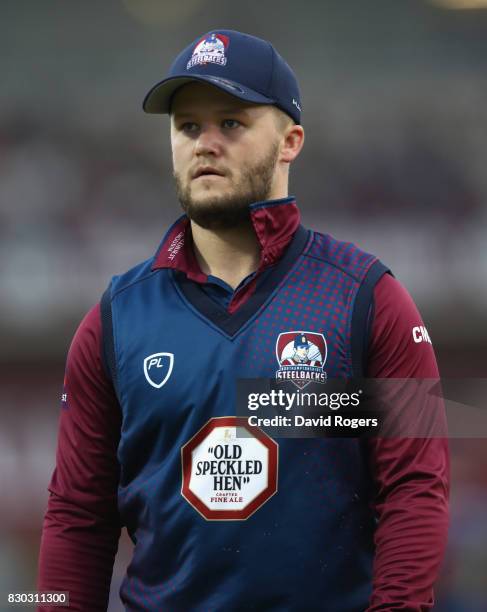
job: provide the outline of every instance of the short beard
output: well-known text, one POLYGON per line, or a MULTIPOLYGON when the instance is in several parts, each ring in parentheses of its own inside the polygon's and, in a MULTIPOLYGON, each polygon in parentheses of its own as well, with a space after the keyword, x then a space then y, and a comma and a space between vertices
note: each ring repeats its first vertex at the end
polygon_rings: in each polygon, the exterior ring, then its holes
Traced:
POLYGON ((174 176, 177 196, 183 210, 189 218, 202 228, 213 230, 231 229, 247 222, 250 218, 249 206, 253 203, 269 199, 278 156, 278 143, 276 142, 269 153, 262 159, 242 168, 241 173, 241 178, 233 187, 233 193, 223 193, 208 201, 198 202, 191 197, 191 186, 189 180, 185 187, 180 175, 174 172, 174 176))

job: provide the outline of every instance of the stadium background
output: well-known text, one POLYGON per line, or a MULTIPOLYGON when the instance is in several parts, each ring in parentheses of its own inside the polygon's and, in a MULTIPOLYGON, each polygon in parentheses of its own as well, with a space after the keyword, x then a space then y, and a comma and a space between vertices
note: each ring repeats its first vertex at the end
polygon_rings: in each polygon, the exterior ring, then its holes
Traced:
MULTIPOLYGON (((465 9, 475 0, 257 1, 236 2, 193 0, 106 0, 102 3, 25 0, 1 3, 0 24, 0 458, 0 610, 4 610, 5 592, 34 589, 40 531, 53 465, 65 354, 80 318, 99 297, 112 276, 152 254, 166 228, 180 212, 172 188, 167 118, 144 115, 140 104, 148 88, 163 76, 175 54, 199 34, 216 27, 240 29, 271 40, 298 73, 302 95, 307 144, 292 173, 291 192, 298 196, 305 224, 347 239, 380 256, 409 289, 420 308, 437 351, 443 377, 485 377, 487 349, 487 171, 487 8, 465 9)), ((474 612, 486 609, 485 578, 487 574, 487 446, 484 439, 452 440, 452 524, 448 550, 437 589, 439 612, 474 612)), ((117 560, 110 611, 121 610, 116 591, 131 549, 124 537, 117 560)))

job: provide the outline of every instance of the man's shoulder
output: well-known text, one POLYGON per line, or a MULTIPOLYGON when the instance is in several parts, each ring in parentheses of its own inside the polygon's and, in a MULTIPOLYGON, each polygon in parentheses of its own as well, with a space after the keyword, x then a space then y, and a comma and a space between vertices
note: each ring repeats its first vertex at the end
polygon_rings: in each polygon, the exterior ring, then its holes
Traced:
POLYGON ((139 263, 122 273, 113 276, 110 282, 110 292, 112 298, 119 293, 137 285, 142 282, 152 277, 158 270, 153 270, 154 260, 154 256, 151 257, 139 263))
POLYGON ((328 234, 313 230, 313 237, 306 254, 314 258, 330 264, 350 276, 357 278, 361 278, 378 258, 374 255, 364 250, 353 242, 340 240, 328 234))

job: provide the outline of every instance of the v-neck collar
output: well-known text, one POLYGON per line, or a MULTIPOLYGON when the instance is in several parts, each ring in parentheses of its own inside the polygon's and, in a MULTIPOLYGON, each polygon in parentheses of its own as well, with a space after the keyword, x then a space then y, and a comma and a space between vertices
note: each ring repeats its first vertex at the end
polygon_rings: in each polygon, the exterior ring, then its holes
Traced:
MULTIPOLYGON (((300 213, 293 196, 283 198, 254 203, 249 207, 250 217, 260 248, 260 254, 258 267, 251 279, 235 290, 227 306, 228 313, 236 313, 251 298, 262 278, 262 272, 267 271, 279 261, 300 224, 300 213)), ((152 270, 167 268, 184 273, 187 279, 200 284, 208 284, 208 276, 201 270, 194 252, 190 220, 184 214, 170 227, 160 245, 153 261, 152 270)))
POLYGON ((272 295, 296 263, 298 258, 303 252, 310 236, 310 231, 300 225, 280 260, 269 273, 263 282, 259 283, 250 297, 233 313, 228 311, 208 296, 202 288, 201 284, 193 282, 184 272, 177 270, 172 270, 173 278, 183 297, 204 317, 228 336, 235 337, 245 324, 256 314, 272 295))

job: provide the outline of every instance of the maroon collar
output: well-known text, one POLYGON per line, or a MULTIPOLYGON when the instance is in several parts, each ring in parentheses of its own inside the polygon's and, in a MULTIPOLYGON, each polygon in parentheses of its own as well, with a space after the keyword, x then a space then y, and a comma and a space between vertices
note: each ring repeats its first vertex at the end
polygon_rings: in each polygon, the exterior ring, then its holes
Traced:
MULTIPOLYGON (((250 213, 253 226, 261 248, 259 265, 257 273, 274 264, 280 259, 300 223, 300 215, 299 210, 293 197, 255 203, 250 206, 250 213)), ((173 225, 166 234, 156 254, 152 269, 169 268, 184 272, 189 279, 202 283, 207 283, 207 275, 202 272, 194 254, 191 227, 188 217, 184 214, 173 225)))

